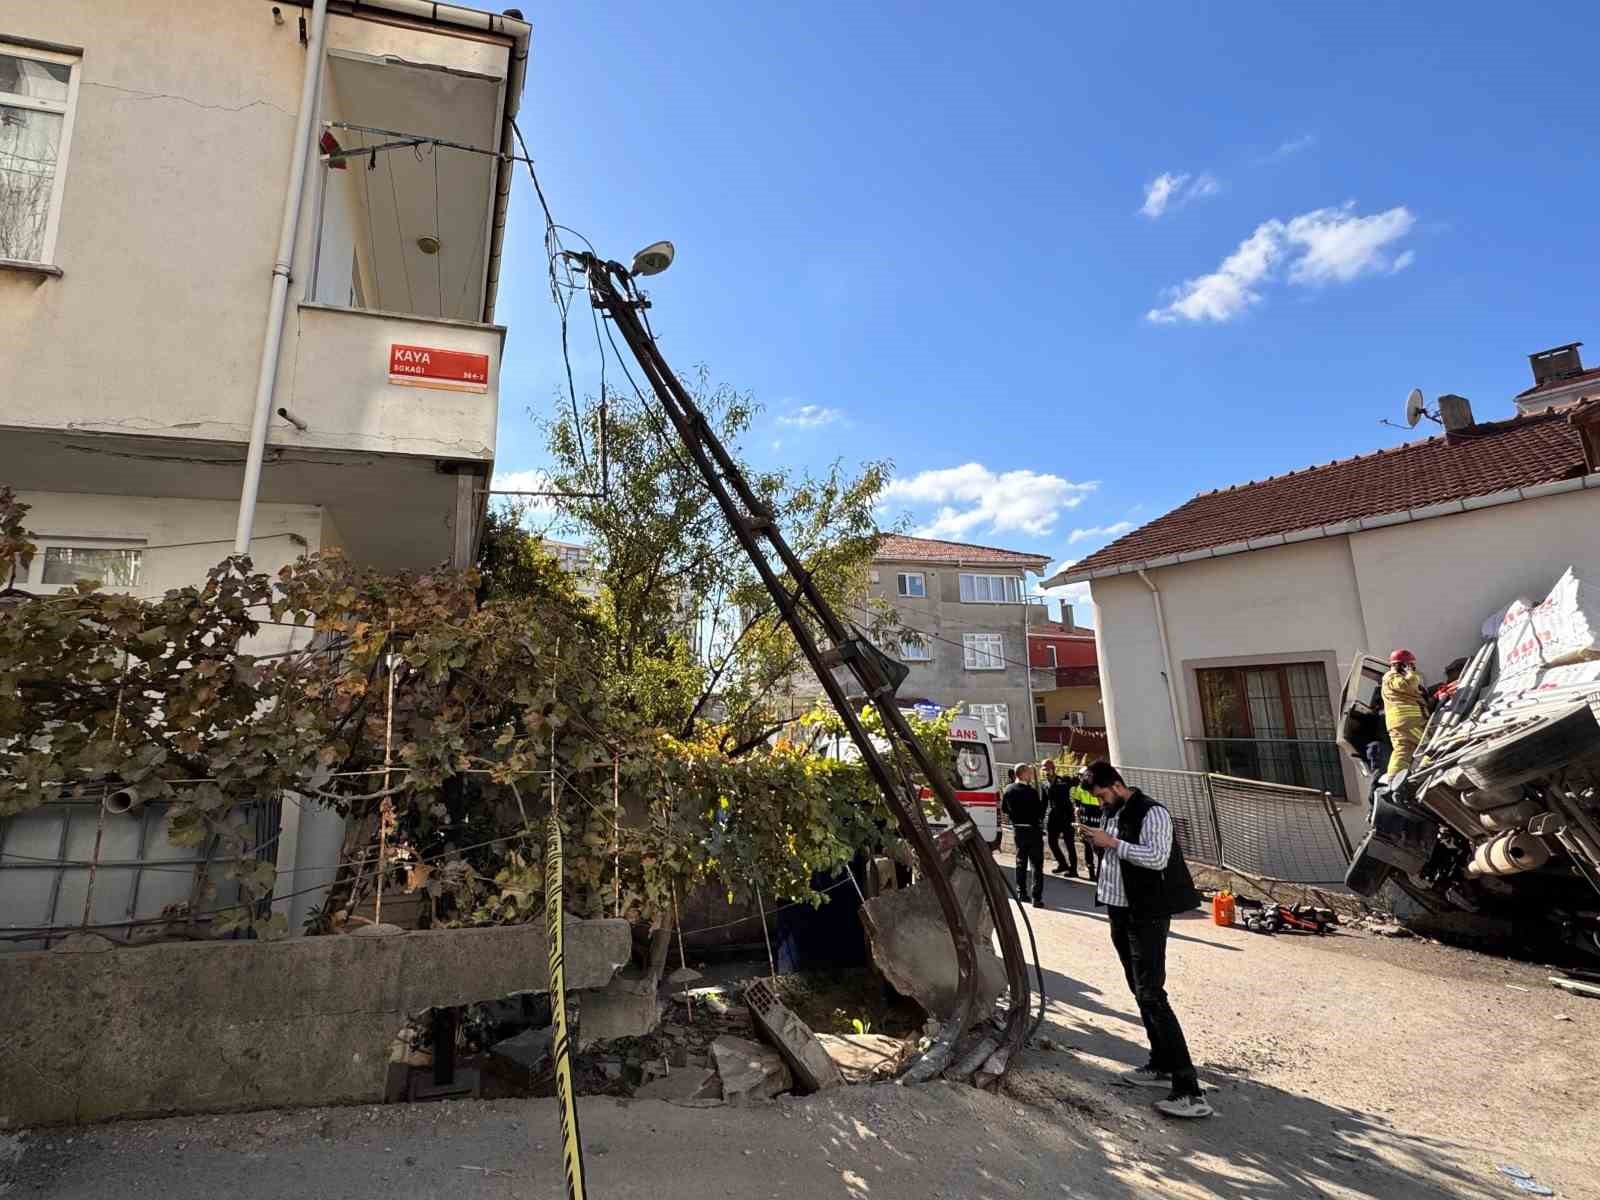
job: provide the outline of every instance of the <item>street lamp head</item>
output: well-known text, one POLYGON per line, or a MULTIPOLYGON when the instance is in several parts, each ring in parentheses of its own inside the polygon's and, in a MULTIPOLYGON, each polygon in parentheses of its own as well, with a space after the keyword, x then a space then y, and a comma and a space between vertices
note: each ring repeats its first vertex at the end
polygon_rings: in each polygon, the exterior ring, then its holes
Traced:
POLYGON ((665 240, 656 242, 639 251, 634 257, 630 273, 635 276, 649 276, 661 273, 671 265, 675 255, 673 243, 665 240))

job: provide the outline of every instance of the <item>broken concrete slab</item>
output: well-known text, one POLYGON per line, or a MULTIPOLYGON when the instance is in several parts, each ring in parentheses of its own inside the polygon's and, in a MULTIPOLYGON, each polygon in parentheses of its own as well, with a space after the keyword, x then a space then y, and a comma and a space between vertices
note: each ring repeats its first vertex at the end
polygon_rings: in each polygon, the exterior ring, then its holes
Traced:
POLYGON ((773 1098, 792 1089, 793 1081, 788 1067, 776 1051, 752 1041, 731 1035, 721 1035, 711 1043, 710 1049, 725 1100, 729 1104, 757 1102, 773 1098))
POLYGON ((835 1035, 816 1034, 817 1040, 833 1062, 847 1084, 869 1083, 892 1078, 908 1055, 908 1046, 898 1039, 884 1035, 868 1034, 835 1035))
MULTIPOLYGON (((543 923, 462 930, 416 931, 382 937, 331 936, 152 944, 98 953, 23 952, 6 955, 0 974, 0 1011, 7 1014, 6 1048, 0 1056, 0 1120, 26 1125, 203 1111, 382 1101, 393 1040, 410 1013, 548 988, 548 952, 543 923)), ((631 934, 624 920, 568 921, 564 930, 568 986, 601 988, 630 956, 631 934)))
POLYGON ((811 1029, 791 1010, 779 1000, 766 980, 756 980, 744 992, 756 1030, 777 1049, 789 1068, 799 1091, 806 1094, 842 1085, 843 1077, 811 1029))
POLYGON ((504 1062, 517 1071, 532 1076, 541 1073, 550 1060, 555 1030, 551 1026, 526 1030, 522 1033, 494 1044, 490 1050, 491 1056, 504 1062))
POLYGON ((711 1068, 688 1068, 674 1071, 669 1075, 650 1081, 635 1091, 635 1099, 653 1099, 671 1102, 719 1100, 723 1097, 719 1076, 711 1068))
MULTIPOLYGON (((895 990, 916 1000, 930 1014, 948 1018, 955 1005, 958 978, 954 942, 933 887, 926 878, 909 887, 882 895, 866 902, 859 910, 875 965, 895 990)), ((993 925, 977 873, 959 866, 950 878, 975 939, 977 982, 973 1021, 987 1017, 1006 986, 1004 964, 991 948, 993 925)))
POLYGON ((580 1050, 602 1042, 623 1038, 644 1036, 655 1030, 660 1021, 662 1006, 654 985, 641 992, 638 978, 618 978, 605 988, 584 990, 577 997, 577 1018, 578 1046, 580 1050))

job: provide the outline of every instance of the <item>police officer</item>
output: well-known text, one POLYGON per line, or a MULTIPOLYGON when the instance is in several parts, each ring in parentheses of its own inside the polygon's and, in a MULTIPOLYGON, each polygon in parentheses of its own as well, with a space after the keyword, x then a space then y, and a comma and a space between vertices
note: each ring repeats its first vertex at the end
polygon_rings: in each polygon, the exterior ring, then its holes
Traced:
POLYGON ((1047 831, 1049 846, 1056 864, 1054 873, 1076 877, 1078 872, 1076 848, 1076 817, 1072 786, 1065 778, 1058 776, 1055 761, 1047 759, 1043 765, 1043 797, 1047 807, 1047 831), (1066 856, 1062 851, 1062 839, 1065 838, 1066 856))
POLYGON ((1102 810, 1101 801, 1086 785, 1086 776, 1081 774, 1072 788, 1072 796, 1077 809, 1077 823, 1083 843, 1085 864, 1090 882, 1098 881, 1100 865, 1104 852, 1095 846, 1090 834, 1091 830, 1102 828, 1102 810))
POLYGON ((1044 804, 1033 782, 1033 766, 1025 763, 1015 767, 1015 780, 1002 792, 1001 809, 1012 824, 1016 855, 1015 884, 1019 903, 1025 903, 1029 897, 1031 868, 1031 897, 1035 907, 1043 907, 1043 890, 1044 804))

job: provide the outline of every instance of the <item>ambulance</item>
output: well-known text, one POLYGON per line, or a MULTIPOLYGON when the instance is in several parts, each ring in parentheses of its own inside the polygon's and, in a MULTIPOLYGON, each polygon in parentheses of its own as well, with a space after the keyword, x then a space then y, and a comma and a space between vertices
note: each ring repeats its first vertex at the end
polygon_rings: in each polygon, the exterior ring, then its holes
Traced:
MULTIPOLYGON (((980 719, 958 715, 952 721, 948 734, 953 752, 952 783, 957 798, 966 808, 978 832, 994 850, 999 848, 999 806, 1001 785, 991 737, 980 719)), ((859 752, 847 736, 837 735, 817 747, 819 752, 842 761, 859 761, 859 752)), ((936 834, 949 828, 952 823, 943 813, 928 820, 929 827, 936 834)), ((889 753, 889 744, 875 737, 873 742, 883 754, 889 753)), ((931 788, 922 787, 919 795, 924 802, 933 800, 931 788)))

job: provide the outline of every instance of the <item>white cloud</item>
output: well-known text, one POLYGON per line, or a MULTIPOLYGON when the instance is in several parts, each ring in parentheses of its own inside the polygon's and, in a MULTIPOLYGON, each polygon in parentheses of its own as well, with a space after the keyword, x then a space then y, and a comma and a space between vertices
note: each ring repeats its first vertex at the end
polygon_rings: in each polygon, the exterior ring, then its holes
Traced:
POLYGON ((1069 544, 1075 544, 1092 538, 1109 539, 1114 538, 1133 529, 1134 525, 1132 521, 1123 520, 1108 525, 1072 529, 1068 539, 1069 544))
POLYGON ((1076 483, 1052 474, 1041 474, 1025 468, 997 473, 974 461, 956 467, 925 471, 909 478, 892 480, 883 492, 883 499, 910 508, 938 505, 930 520, 917 529, 918 536, 965 538, 982 531, 998 533, 1012 531, 1041 536, 1051 533, 1062 510, 1074 508, 1099 485, 1095 482, 1076 483))
POLYGON ((1355 215, 1353 201, 1337 208, 1321 208, 1287 220, 1271 219, 1261 223, 1212 273, 1186 281, 1166 291, 1167 305, 1146 312, 1149 322, 1168 324, 1184 320, 1226 322, 1262 300, 1261 285, 1276 278, 1277 268, 1287 260, 1286 283, 1307 286, 1349 282, 1365 274, 1400 272, 1415 260, 1411 249, 1391 258, 1390 247, 1414 228, 1415 216, 1403 205, 1369 216, 1355 215))
POLYGON ((777 418, 779 424, 802 428, 816 428, 837 422, 843 415, 840 410, 811 404, 806 404, 787 414, 781 415, 777 418))
POLYGON ((490 483, 490 501, 510 505, 525 505, 529 516, 552 514, 555 510, 555 498, 547 496, 497 496, 492 494, 497 491, 545 492, 553 489, 548 473, 542 469, 526 469, 506 472, 496 471, 490 483))
POLYGON ((1315 144, 1317 139, 1314 134, 1308 133, 1281 143, 1273 152, 1271 157, 1278 158, 1288 157, 1310 148, 1315 144))
POLYGON ((770 444, 771 450, 775 452, 781 450, 784 444, 782 439, 773 439, 770 444))
POLYGON ((1316 285, 1332 282, 1348 282, 1368 272, 1391 272, 1403 268, 1385 252, 1387 247, 1410 232, 1416 219, 1404 205, 1365 217, 1353 215, 1353 201, 1339 208, 1324 208, 1294 218, 1288 222, 1285 233, 1290 244, 1304 251, 1290 267, 1288 278, 1290 283, 1316 285))
POLYGON ((1216 177, 1207 171, 1194 178, 1187 173, 1168 173, 1162 174, 1146 185, 1145 196, 1138 213, 1152 220, 1162 217, 1166 212, 1180 208, 1192 200, 1214 196, 1222 188, 1216 177))
MULTIPOLYGON (((1038 587, 1034 593, 1053 601, 1058 601, 1073 606, 1075 624, 1088 627, 1093 625, 1093 611, 1088 580, 1050 588, 1038 587)), ((1046 579, 1072 566, 1077 560, 1067 559, 1047 569, 1042 577, 1046 579)))

